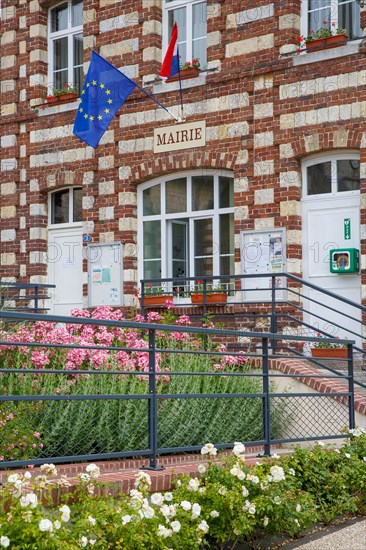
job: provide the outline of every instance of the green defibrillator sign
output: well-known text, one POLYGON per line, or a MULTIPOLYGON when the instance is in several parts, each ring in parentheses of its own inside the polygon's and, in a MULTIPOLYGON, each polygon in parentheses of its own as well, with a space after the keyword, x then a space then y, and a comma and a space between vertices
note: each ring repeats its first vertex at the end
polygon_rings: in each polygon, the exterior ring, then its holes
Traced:
POLYGON ((346 240, 350 240, 351 238, 351 219, 349 218, 345 218, 344 221, 344 239, 346 240))
POLYGON ((330 273, 359 273, 359 250, 354 248, 344 248, 342 249, 336 249, 330 250, 330 273))

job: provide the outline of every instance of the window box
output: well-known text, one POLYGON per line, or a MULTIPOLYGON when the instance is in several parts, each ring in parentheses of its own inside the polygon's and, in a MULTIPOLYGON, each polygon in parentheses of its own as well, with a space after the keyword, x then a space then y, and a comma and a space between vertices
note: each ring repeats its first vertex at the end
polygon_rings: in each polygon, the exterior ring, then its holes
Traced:
POLYGON ((334 35, 326 38, 321 38, 312 40, 306 43, 306 49, 308 52, 322 50, 342 46, 346 43, 348 39, 347 35, 343 34, 334 35))
MULTIPOLYGON (((200 73, 200 69, 196 67, 191 67, 191 68, 183 70, 180 71, 180 76, 181 80, 189 79, 190 78, 194 78, 198 77, 200 73)), ((167 82, 172 82, 179 81, 179 74, 176 75, 168 79, 167 82)))
POLYGON ((348 349, 346 348, 311 348, 311 353, 313 357, 320 358, 347 358, 348 356, 348 349))
MULTIPOLYGON (((173 295, 145 295, 144 298, 144 307, 166 307, 166 302, 169 301, 173 302, 173 295)), ((140 305, 142 305, 142 300, 143 299, 139 298, 140 305)))
MULTIPOLYGON (((227 301, 227 294, 224 292, 214 292, 216 293, 212 293, 206 294, 206 303, 213 304, 225 304, 227 301)), ((200 294, 196 293, 198 294, 192 294, 191 296, 191 300, 192 304, 203 304, 204 302, 204 294, 200 294)))
POLYGON ((53 105, 62 103, 66 103, 70 102, 75 101, 78 99, 78 95, 79 94, 70 92, 65 94, 54 96, 48 96, 47 98, 47 102, 49 105, 53 105))

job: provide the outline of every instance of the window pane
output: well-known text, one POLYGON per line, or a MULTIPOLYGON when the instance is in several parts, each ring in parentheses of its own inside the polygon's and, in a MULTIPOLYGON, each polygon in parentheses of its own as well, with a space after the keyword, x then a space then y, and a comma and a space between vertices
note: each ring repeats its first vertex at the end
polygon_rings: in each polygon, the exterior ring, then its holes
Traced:
POLYGON ((212 256, 213 252, 213 237, 212 239, 213 221, 211 217, 207 219, 200 219, 194 221, 194 237, 195 257, 212 256))
POLYGON ((354 38, 361 35, 360 20, 360 5, 354 2, 348 2, 343 0, 339 0, 338 13, 338 27, 345 28, 347 32, 347 36, 350 38, 354 38))
POLYGON ((73 59, 74 67, 82 65, 83 61, 83 36, 82 34, 78 34, 73 36, 74 49, 73 52, 73 59))
POLYGON ((331 22, 331 0, 310 0, 309 3, 308 34, 311 30, 316 31, 323 27, 330 28, 331 22), (323 20, 327 22, 326 24, 323 24, 323 20))
POLYGON ((178 27, 179 31, 178 36, 178 43, 180 59, 181 63, 187 62, 187 38, 186 15, 186 7, 168 11, 168 36, 170 41, 172 30, 175 22, 177 22, 178 27))
POLYGON ((207 33, 207 12, 206 2, 201 3, 192 5, 192 10, 193 18, 192 35, 193 39, 198 38, 206 37, 207 33))
POLYGON ((73 189, 73 221, 76 222, 82 221, 82 190, 83 189, 79 188, 77 189, 73 189))
POLYGON ((152 259, 156 260, 161 258, 161 226, 160 221, 146 221, 143 225, 143 237, 144 241, 143 250, 144 260, 152 259))
POLYGON ((207 257, 209 258, 196 258, 195 261, 195 276, 199 277, 202 276, 213 275, 213 261, 212 257, 207 257))
POLYGON ((201 210, 214 209, 213 180, 213 176, 193 176, 192 179, 192 208, 194 211, 201 210))
MULTIPOLYGON (((231 275, 235 274, 234 267, 234 256, 221 256, 220 259, 220 275, 231 275)), ((222 281, 222 283, 228 285, 228 286, 233 285, 233 280, 230 280, 232 281, 226 279, 222 281)))
POLYGON ((220 255, 227 254, 234 254, 234 214, 225 214, 220 216, 220 255))
POLYGON ((68 40, 66 37, 60 39, 54 40, 53 44, 54 48, 53 62, 54 69, 55 71, 67 68, 68 64, 68 40))
POLYGON ((187 208, 187 199, 186 182, 186 178, 178 178, 180 179, 173 180, 166 183, 166 212, 169 213, 184 212, 187 208))
POLYGON ((56 32, 62 30, 67 29, 68 25, 68 7, 67 3, 66 3, 51 10, 51 32, 56 32))
POLYGON ((69 223, 69 190, 64 190, 52 194, 51 199, 51 224, 69 223))
POLYGON ((307 168, 307 191, 308 195, 327 193, 331 193, 331 162, 326 162, 311 166, 307 168))
POLYGON ((160 185, 156 185, 143 191, 143 215, 157 215, 161 213, 160 202, 160 185))
MULTIPOLYGON (((153 261, 144 261, 144 275, 143 273, 144 278, 148 279, 159 278, 161 277, 161 262, 160 260, 157 260, 153 261)), ((155 284, 154 287, 155 289, 155 284)))
POLYGON ((234 207, 234 183, 233 178, 219 176, 219 208, 234 207))
POLYGON ((360 162, 357 160, 341 160, 337 162, 337 169, 338 191, 345 191, 360 190, 360 162))
POLYGON ((83 4, 82 0, 73 0, 72 5, 72 27, 84 25, 83 24, 83 4))

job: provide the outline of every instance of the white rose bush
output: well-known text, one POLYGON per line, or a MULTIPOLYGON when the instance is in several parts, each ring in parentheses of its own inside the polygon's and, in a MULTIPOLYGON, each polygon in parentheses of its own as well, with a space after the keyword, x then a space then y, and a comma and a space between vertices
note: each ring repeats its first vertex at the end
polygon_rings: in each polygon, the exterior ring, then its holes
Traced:
POLYGON ((85 472, 79 475, 79 483, 70 490, 53 465, 44 465, 39 476, 35 470, 9 474, 7 481, 0 489, 0 547, 19 550, 75 550, 80 548, 138 550, 190 550, 203 548, 220 549, 222 544, 249 541, 253 544, 263 536, 283 534, 297 536, 316 521, 328 522, 342 514, 366 513, 366 435, 361 427, 348 432, 349 439, 343 447, 336 449, 315 443, 310 449, 298 448, 289 455, 262 459, 253 466, 246 466, 244 445, 236 442, 232 453, 220 455, 212 443, 203 446, 202 460, 207 461, 199 477, 182 476, 176 479, 174 487, 168 492, 151 493, 151 479, 148 473, 140 472, 136 477, 134 487, 128 495, 116 495, 115 487, 99 483, 100 468, 94 464, 89 464, 85 472), (58 493, 58 502, 53 501, 58 493))

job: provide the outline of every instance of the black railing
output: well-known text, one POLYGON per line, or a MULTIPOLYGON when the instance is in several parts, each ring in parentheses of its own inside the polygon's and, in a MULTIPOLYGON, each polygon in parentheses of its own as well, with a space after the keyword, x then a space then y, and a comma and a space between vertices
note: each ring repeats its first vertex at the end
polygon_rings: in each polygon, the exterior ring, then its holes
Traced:
MULTIPOLYGON (((341 334, 356 340, 354 351, 357 357, 356 368, 357 374, 355 383, 366 389, 366 340, 364 335, 366 324, 361 316, 366 313, 366 307, 349 299, 315 285, 288 273, 276 273, 272 274, 250 274, 170 278, 141 280, 141 312, 144 316, 147 308, 146 297, 155 294, 173 298, 174 307, 185 307, 193 305, 192 295, 202 295, 198 317, 205 317, 219 304, 209 298, 215 293, 215 288, 220 287, 220 292, 227 296, 226 307, 214 312, 222 319, 231 318, 235 307, 235 318, 244 318, 250 320, 262 318, 268 321, 268 333, 286 335, 286 341, 289 332, 310 336, 320 335, 326 338, 331 338, 341 334), (342 311, 345 322, 341 324, 334 319, 334 315, 342 311), (322 315, 313 310, 314 306, 320 306, 326 312, 322 315), (317 300, 309 295, 312 290, 322 297, 317 300), (262 299, 251 299, 250 295, 262 293, 262 299), (255 308, 260 304, 260 312, 250 313, 247 311, 255 308), (305 320, 306 316, 312 319, 312 324, 305 320), (325 299, 330 300, 330 304, 326 304, 325 299), (260 285, 262 280, 267 286, 260 285), (348 313, 344 311, 346 305, 348 313), (277 281, 281 281, 280 287, 277 281), (257 284, 253 284, 254 279, 257 284)), ((269 341, 274 354, 280 338, 273 338, 269 341)))
POLYGON ((37 313, 50 310, 49 308, 40 305, 40 301, 46 301, 50 299, 47 293, 48 288, 55 288, 56 285, 35 283, 16 283, 0 282, 0 309, 23 311, 27 311, 37 313))
MULTIPOLYGON (((0 311, 0 321, 4 324, 0 344, 0 371, 2 390, 0 398, 0 467, 5 468, 52 462, 56 463, 138 456, 149 456, 149 467, 156 470, 158 454, 197 451, 209 440, 219 448, 231 448, 235 440, 264 447, 264 455, 270 455, 272 444, 344 438, 343 427, 355 428, 353 364, 353 341, 330 339, 330 343, 345 344, 348 350, 345 373, 340 373, 321 365, 318 373, 307 377, 342 381, 345 391, 319 393, 281 390, 275 387, 284 377, 294 380, 300 375, 290 375, 271 370, 272 360, 294 358, 293 354, 273 353, 270 342, 284 338, 278 334, 186 326, 42 315, 0 311), (214 343, 214 339, 238 344, 238 351, 228 351, 214 343), (242 338, 246 338, 251 344, 244 357, 239 347, 242 338)), ((292 345, 300 349, 303 342, 320 341, 315 337, 289 336, 292 345)))

